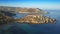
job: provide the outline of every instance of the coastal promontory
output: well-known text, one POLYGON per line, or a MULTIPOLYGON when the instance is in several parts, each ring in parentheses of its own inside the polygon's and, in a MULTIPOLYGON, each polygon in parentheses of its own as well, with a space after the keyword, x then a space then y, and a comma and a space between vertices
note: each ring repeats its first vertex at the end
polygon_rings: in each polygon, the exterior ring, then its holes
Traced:
MULTIPOLYGON (((55 23, 56 21, 56 19, 51 18, 51 15, 50 17, 44 16, 44 14, 48 14, 49 13, 45 11, 38 8, 27 8, 15 7, 6 7, 0 6, 0 10, 1 14, 3 10, 3 12, 9 12, 9 14, 13 14, 17 13, 22 14, 27 14, 27 16, 22 18, 12 18, 11 16, 7 15, 5 15, 6 13, 4 14, 5 16, 4 17, 0 15, 0 20, 2 24, 2 21, 6 21, 3 23, 8 22, 6 23, 15 22, 23 23, 34 24, 38 24, 51 23, 55 23), (3 18, 4 18, 4 19, 3 20, 3 18)), ((21 16, 20 14, 19 16, 21 16)))

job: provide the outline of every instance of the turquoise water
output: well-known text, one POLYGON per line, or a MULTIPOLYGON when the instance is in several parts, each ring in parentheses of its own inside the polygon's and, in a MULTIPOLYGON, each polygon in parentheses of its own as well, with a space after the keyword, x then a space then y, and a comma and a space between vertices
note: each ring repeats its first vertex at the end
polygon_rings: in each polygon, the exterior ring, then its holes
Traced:
MULTIPOLYGON (((56 24, 50 24, 52 23, 46 24, 25 24, 15 23, 7 25, 5 25, 0 28, 1 30, 0 29, 0 34, 6 34, 4 33, 9 34, 60 34, 60 11, 58 10, 46 10, 50 13, 45 15, 46 16, 50 16, 51 18, 55 18, 57 20, 56 24)), ((17 15, 13 17, 15 18, 22 18, 26 16, 28 14, 17 14, 17 15)))

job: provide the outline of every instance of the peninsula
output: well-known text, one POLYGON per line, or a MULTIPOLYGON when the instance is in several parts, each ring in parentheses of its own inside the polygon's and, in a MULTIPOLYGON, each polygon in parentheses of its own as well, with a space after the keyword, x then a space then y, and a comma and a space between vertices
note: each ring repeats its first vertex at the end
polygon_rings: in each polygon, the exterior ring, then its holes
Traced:
POLYGON ((9 16, 6 17, 5 15, 6 18, 2 17, 0 18, 0 22, 2 20, 7 21, 7 24, 9 22, 10 23, 12 19, 12 22, 16 22, 23 23, 34 24, 38 24, 51 23, 55 23, 56 21, 57 20, 50 17, 44 16, 42 15, 47 14, 49 13, 47 12, 46 12, 38 8, 27 8, 15 7, 9 7, 5 6, 7 7, 3 6, 0 6, 0 13, 2 11, 6 12, 10 12, 10 14, 13 13, 17 13, 18 12, 19 13, 28 14, 26 17, 22 18, 15 18, 17 19, 12 18, 9 16), (3 18, 5 19, 2 19, 3 18))
POLYGON ((57 20, 49 17, 48 17, 40 15, 29 15, 24 18, 19 19, 15 19, 15 21, 23 23, 25 22, 29 24, 42 24, 47 23, 45 24, 50 23, 55 23, 56 21, 57 20))

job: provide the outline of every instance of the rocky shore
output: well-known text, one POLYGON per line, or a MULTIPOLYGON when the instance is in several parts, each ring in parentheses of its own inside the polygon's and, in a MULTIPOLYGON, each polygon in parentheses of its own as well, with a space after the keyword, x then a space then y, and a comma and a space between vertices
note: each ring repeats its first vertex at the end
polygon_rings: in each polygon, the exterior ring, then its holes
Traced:
POLYGON ((24 18, 14 20, 18 22, 25 23, 23 22, 30 24, 39 24, 50 23, 55 23, 56 21, 57 20, 49 17, 48 17, 40 15, 29 15, 24 18))

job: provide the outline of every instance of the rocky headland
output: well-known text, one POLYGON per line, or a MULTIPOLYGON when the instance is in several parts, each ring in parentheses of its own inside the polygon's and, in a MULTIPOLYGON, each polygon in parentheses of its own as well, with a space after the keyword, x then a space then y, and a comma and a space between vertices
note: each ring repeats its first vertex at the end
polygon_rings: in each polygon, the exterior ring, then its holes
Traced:
POLYGON ((50 23, 55 23, 56 21, 57 20, 49 17, 48 17, 40 15, 29 15, 24 18, 18 19, 15 20, 15 21, 23 23, 34 24, 42 24, 47 23, 45 24, 50 23))
POLYGON ((4 12, 9 12, 10 15, 12 13, 12 14, 15 14, 17 11, 19 13, 29 14, 25 17, 24 18, 16 18, 16 19, 13 18, 9 16, 4 14, 5 16, 2 16, 0 15, 0 24, 3 23, 3 22, 5 23, 6 22, 6 23, 10 23, 10 22, 28 23, 28 24, 44 24, 44 23, 55 23, 56 22, 56 19, 54 19, 50 17, 47 17, 47 16, 43 16, 44 14, 48 14, 48 12, 46 12, 38 8, 22 8, 21 7, 19 8, 19 7, 3 7, 3 6, 0 6, 0 12, 2 13, 3 10, 4 12), (4 21, 6 21, 4 22, 4 21))

